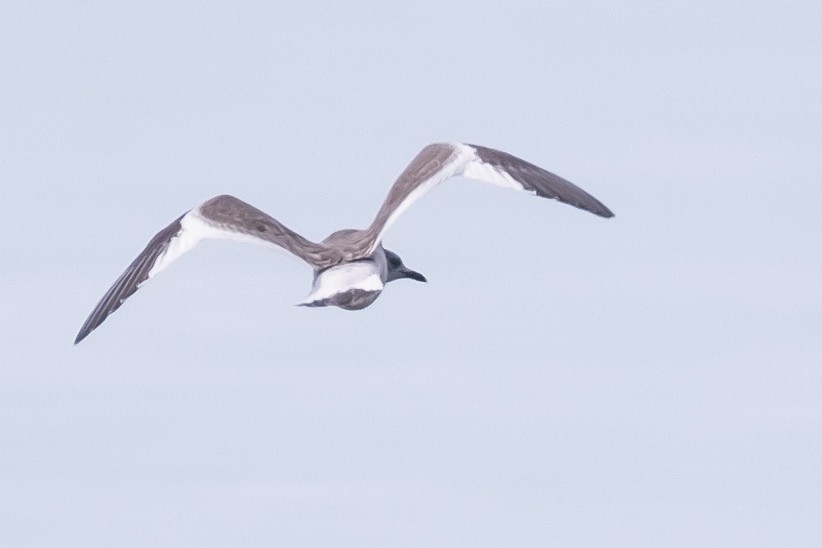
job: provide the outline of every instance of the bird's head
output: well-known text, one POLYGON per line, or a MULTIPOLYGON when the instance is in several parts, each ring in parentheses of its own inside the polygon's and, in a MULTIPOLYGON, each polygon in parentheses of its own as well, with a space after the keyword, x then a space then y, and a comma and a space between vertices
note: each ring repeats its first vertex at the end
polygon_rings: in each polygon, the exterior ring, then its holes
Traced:
POLYGON ((405 266, 400 258, 397 254, 386 249, 385 253, 388 269, 386 282, 388 282, 403 278, 408 278, 422 282, 427 282, 426 278, 420 273, 412 270, 405 266))

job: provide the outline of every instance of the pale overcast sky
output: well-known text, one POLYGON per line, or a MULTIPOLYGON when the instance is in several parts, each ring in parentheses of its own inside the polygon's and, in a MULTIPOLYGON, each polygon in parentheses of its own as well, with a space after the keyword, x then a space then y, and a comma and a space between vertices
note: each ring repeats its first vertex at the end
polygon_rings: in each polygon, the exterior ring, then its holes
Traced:
POLYGON ((0 244, 4 263, 0 288, 0 545, 21 547, 268 546, 822 546, 822 277, 820 205, 822 198, 822 5, 817 2, 280 2, 46 2, 0 2, 0 244), (94 304, 155 232, 187 209, 219 193, 235 194, 317 241, 338 228, 367 226, 395 177, 424 144, 456 140, 497 147, 575 181, 616 213, 609 221, 555 202, 459 180, 437 189, 409 209, 384 241, 430 283, 392 282, 374 306, 359 312, 295 307, 312 285, 310 268, 263 248, 208 241, 150 282, 78 347, 71 342, 94 304))

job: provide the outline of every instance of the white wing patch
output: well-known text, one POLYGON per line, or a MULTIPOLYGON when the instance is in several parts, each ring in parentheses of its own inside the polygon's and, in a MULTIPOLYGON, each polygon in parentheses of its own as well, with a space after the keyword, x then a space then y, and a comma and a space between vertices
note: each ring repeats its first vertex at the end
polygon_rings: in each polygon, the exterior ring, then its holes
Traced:
POLYGON ((168 247, 158 258, 148 274, 147 280, 155 276, 184 254, 192 249, 201 241, 205 239, 220 239, 251 243, 260 244, 283 251, 281 247, 251 235, 223 228, 210 223, 201 216, 196 208, 184 215, 180 221, 181 229, 170 241, 168 247))
POLYGON ((382 291, 384 284, 380 276, 379 267, 372 261, 356 261, 358 262, 346 263, 332 267, 322 272, 315 280, 311 291, 300 304, 303 305, 329 298, 337 294, 356 289, 367 291, 382 291))
MULTIPOLYGON (((387 219, 369 252, 373 253, 381 242, 384 234, 404 211, 425 194, 434 187, 452 177, 461 176, 471 180, 493 184, 500 187, 521 191, 526 191, 522 184, 517 181, 504 171, 479 159, 474 148, 461 142, 448 143, 453 148, 455 153, 451 161, 442 166, 442 168, 417 186, 396 208, 387 219)), ((527 191, 531 195, 536 192, 527 191)))
MULTIPOLYGON (((521 191, 525 191, 524 185, 514 179, 506 172, 492 165, 482 162, 476 154, 476 149, 470 146, 459 143, 453 145, 457 148, 459 157, 463 161, 460 175, 466 178, 481 182, 490 183, 505 188, 521 191)), ((534 195, 535 192, 528 192, 534 195)))

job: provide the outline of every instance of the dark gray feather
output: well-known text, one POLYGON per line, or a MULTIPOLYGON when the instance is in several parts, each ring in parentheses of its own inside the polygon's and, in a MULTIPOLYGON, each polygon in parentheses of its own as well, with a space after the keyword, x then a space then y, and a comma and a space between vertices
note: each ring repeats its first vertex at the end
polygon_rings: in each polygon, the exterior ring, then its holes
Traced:
POLYGON ((526 161, 505 152, 481 146, 470 144, 476 151, 477 157, 482 161, 509 175, 527 190, 541 197, 554 199, 606 218, 615 216, 605 205, 588 193, 565 179, 526 161))
POLYGON ((182 229, 180 222, 184 215, 182 215, 155 235, 143 250, 126 269, 105 294, 87 318, 77 335, 74 344, 79 343, 103 322, 108 316, 119 308, 128 297, 135 293, 139 285, 148 279, 149 273, 159 257, 165 252, 171 241, 182 229))

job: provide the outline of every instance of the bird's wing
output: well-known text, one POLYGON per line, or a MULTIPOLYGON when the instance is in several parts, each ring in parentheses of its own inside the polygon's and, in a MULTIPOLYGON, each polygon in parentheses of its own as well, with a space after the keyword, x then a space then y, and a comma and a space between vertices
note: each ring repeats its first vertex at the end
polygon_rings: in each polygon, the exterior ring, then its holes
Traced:
POLYGON ((612 212, 598 200, 572 183, 535 165, 507 153, 486 147, 459 143, 438 143, 426 146, 412 161, 394 183, 370 227, 363 232, 368 240, 363 247, 371 254, 380 243, 385 232, 408 207, 432 188, 451 177, 461 176, 473 180, 531 193, 541 197, 555 199, 606 218, 614 216, 612 212))
POLYGON ((307 262, 314 268, 322 268, 336 263, 335 250, 305 239, 265 213, 234 197, 223 195, 211 199, 184 214, 156 234, 105 294, 86 320, 75 339, 76 345, 95 329, 129 297, 148 280, 156 275, 204 239, 225 239, 255 243, 284 249, 307 262))

